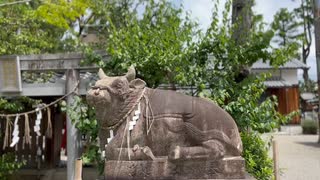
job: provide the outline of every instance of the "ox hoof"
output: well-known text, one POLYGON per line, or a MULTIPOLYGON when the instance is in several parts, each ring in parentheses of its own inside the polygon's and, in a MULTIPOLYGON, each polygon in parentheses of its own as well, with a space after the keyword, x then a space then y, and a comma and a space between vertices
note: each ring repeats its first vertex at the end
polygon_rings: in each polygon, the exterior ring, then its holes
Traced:
POLYGON ((177 160, 182 158, 181 149, 181 147, 180 146, 176 146, 173 150, 172 149, 169 155, 169 159, 173 160, 177 160))

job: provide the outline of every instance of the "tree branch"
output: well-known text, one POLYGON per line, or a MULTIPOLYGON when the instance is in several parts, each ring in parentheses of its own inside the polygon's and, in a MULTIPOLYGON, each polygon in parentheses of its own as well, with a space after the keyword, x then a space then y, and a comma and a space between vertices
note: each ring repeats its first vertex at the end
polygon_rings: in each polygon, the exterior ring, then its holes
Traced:
POLYGON ((24 3, 30 2, 32 0, 22 0, 24 1, 19 1, 6 3, 0 4, 0 7, 12 5, 24 3))

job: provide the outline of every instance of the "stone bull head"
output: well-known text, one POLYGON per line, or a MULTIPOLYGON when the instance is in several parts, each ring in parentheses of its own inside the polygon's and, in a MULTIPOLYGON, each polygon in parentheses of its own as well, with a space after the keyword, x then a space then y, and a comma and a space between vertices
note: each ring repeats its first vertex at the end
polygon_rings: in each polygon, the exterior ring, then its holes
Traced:
POLYGON ((94 106, 97 111, 97 118, 101 125, 109 126, 118 122, 115 121, 119 121, 119 114, 113 114, 117 111, 125 106, 126 100, 131 94, 134 89, 141 88, 145 88, 145 82, 139 79, 135 79, 136 74, 135 69, 132 65, 124 76, 120 76, 110 77, 106 75, 102 69, 99 69, 98 75, 100 79, 96 83, 88 92, 87 97, 87 101, 89 105, 94 106))

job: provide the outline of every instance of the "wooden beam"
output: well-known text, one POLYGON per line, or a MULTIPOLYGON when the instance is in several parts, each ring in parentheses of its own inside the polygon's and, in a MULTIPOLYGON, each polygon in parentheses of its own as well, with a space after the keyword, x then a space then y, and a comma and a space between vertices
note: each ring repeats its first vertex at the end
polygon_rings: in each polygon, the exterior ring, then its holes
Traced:
MULTIPOLYGON (((10 92, 0 92, 0 96, 3 97, 24 96, 32 97, 47 96, 61 96, 65 95, 66 89, 65 90, 65 85, 66 81, 64 80, 56 80, 56 82, 54 83, 31 83, 33 84, 27 83, 23 83, 22 86, 22 91, 20 92, 8 93, 10 92)), ((82 79, 80 82, 79 86, 79 90, 78 94, 81 95, 86 95, 86 94, 90 87, 90 80, 88 79, 82 79)))
MULTIPOLYGON (((20 62, 20 70, 25 71, 64 71, 68 69, 87 70, 93 69, 97 69, 99 67, 96 65, 89 65, 83 66, 81 65, 81 61, 85 59, 85 56, 81 53, 72 53, 64 54, 60 53, 62 54, 51 54, 29 55, 18 55, 0 56, 0 58, 14 57, 19 56, 20 62)), ((98 52, 96 53, 102 56, 103 60, 107 61, 111 58, 105 54, 98 52)))

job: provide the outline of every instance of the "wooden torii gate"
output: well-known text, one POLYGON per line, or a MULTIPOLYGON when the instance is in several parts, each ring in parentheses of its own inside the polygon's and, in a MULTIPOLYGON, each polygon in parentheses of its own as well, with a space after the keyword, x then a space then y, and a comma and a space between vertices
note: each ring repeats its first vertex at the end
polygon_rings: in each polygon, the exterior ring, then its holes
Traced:
MULTIPOLYGON (((70 53, 68 54, 52 54, 30 55, 20 55, 0 56, 0 96, 62 96, 73 91, 76 84, 78 84, 78 94, 85 96, 88 82, 79 79, 79 71, 95 71, 96 73, 98 67, 96 65, 86 66, 81 66, 80 63, 84 59, 84 55, 80 53, 70 53), (39 84, 37 83, 33 84, 21 83, 21 71, 27 71, 31 72, 40 71, 53 71, 66 72, 66 82, 39 84), (17 87, 10 90, 3 88, 7 85, 12 85, 17 87)), ((67 180, 73 180, 75 175, 75 162, 80 156, 81 140, 79 132, 72 123, 68 115, 67 116, 67 150, 68 154, 67 171, 67 180)), ((67 96, 67 105, 71 105, 73 101, 74 95, 67 96)), ((102 54, 103 60, 108 60, 108 56, 102 54)))

